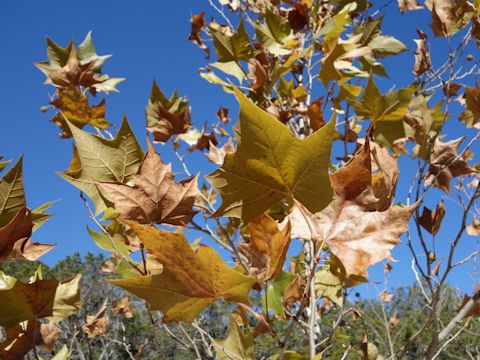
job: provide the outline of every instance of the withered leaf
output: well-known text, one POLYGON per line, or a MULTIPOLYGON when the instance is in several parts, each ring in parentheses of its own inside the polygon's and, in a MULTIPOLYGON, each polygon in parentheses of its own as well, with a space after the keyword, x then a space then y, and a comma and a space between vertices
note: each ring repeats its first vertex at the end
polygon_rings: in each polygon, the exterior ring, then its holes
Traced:
POLYGON ((324 210, 314 215, 304 209, 300 211, 297 205, 289 216, 292 224, 292 237, 325 241, 331 251, 343 264, 347 276, 355 275, 366 277, 368 267, 392 256, 389 251, 400 242, 400 235, 405 232, 409 220, 417 205, 405 207, 391 207, 384 211, 370 210, 369 204, 374 195, 369 187, 355 199, 348 200, 338 197, 324 210), (308 214, 310 226, 306 223, 304 214, 308 214), (313 235, 309 229, 313 227, 313 235))
POLYGON ((423 208, 422 214, 418 220, 419 224, 424 228, 430 233, 434 235, 438 233, 441 223, 445 215, 445 208, 443 199, 436 207, 433 211, 426 207, 423 208))
POLYGON ((164 143, 174 135, 186 133, 191 126, 190 117, 190 110, 187 99, 179 97, 176 91, 168 100, 158 86, 157 82, 154 80, 152 87, 149 101, 146 108, 147 130, 151 132, 156 142, 164 143))
POLYGON ((291 238, 290 236, 291 226, 289 221, 280 231, 278 222, 267 215, 263 214, 252 220, 249 224, 250 235, 243 243, 239 243, 240 250, 247 258, 249 262, 249 274, 256 277, 261 283, 272 279, 282 270, 290 242, 291 238))
POLYGON ((108 318, 106 314, 107 304, 108 298, 106 298, 98 311, 95 315, 87 315, 85 324, 82 328, 83 332, 88 335, 86 336, 90 339, 94 338, 98 336, 102 336, 106 334, 108 322, 108 318))
POLYGON ((249 60, 248 64, 249 74, 248 72, 248 77, 251 81, 252 82, 251 87, 253 90, 258 90, 264 87, 265 83, 267 79, 267 72, 262 63, 256 59, 253 58, 249 60))
POLYGON ((256 279, 245 275, 229 267, 212 248, 200 245, 194 252, 183 234, 169 232, 151 227, 146 227, 130 221, 125 221, 137 234, 150 254, 154 255, 163 266, 163 273, 120 280, 110 280, 113 284, 121 287, 146 300, 150 303, 152 310, 160 310, 164 313, 163 322, 184 321, 191 322, 202 310, 217 299, 222 298, 228 301, 249 303, 248 294, 256 279))
POLYGON ((99 182, 97 185, 106 198, 113 202, 117 211, 119 211, 119 217, 130 219, 143 224, 167 224, 177 226, 185 226, 192 219, 196 212, 192 208, 198 195, 197 176, 175 183, 170 164, 165 165, 149 140, 148 141, 148 151, 141 164, 137 173, 133 178, 134 185, 130 186, 119 182, 99 182))
POLYGON ((318 130, 325 125, 325 120, 323 115, 322 106, 323 97, 320 97, 310 103, 307 108, 307 114, 310 121, 310 126, 313 131, 317 131, 318 130))
POLYGON ((223 164, 225 156, 229 153, 233 153, 235 150, 235 148, 233 144, 232 138, 229 138, 227 142, 222 146, 217 148, 214 144, 210 144, 209 151, 207 155, 206 153, 207 158, 213 163, 221 166, 223 164))
POLYGON ((417 48, 414 54, 415 56, 415 62, 414 66, 413 71, 417 76, 420 76, 431 68, 431 64, 430 51, 427 41, 428 38, 426 34, 419 29, 416 30, 420 38, 413 41, 417 44, 417 48))
POLYGON ((192 15, 190 20, 191 26, 191 31, 188 39, 197 45, 201 49, 206 52, 206 56, 207 60, 210 56, 208 46, 204 43, 200 36, 201 31, 205 25, 205 18, 204 20, 205 13, 203 12, 198 13, 200 14, 192 15))
POLYGON ((410 10, 418 10, 423 8, 423 6, 419 4, 418 4, 417 0, 398 0, 398 2, 399 10, 403 13, 410 10))
POLYGON ((476 217, 475 216, 472 220, 471 224, 466 227, 466 230, 468 234, 472 236, 476 236, 480 235, 480 220, 476 217))
POLYGON ((113 313, 122 315, 126 318, 132 318, 133 316, 133 312, 131 306, 130 301, 128 297, 123 297, 123 298, 113 303, 111 310, 113 313))
POLYGON ((28 352, 36 346, 40 346, 47 351, 52 351, 61 331, 57 326, 51 323, 41 323, 37 321, 24 321, 6 329, 6 338, 0 345, 0 358, 3 360, 14 360, 23 359, 28 352))
POLYGON ((88 103, 88 97, 85 95, 77 88, 70 87, 63 92, 59 93, 57 97, 50 103, 60 111, 51 121, 53 122, 62 129, 61 137, 71 137, 72 135, 65 121, 65 117, 79 128, 83 128, 87 124, 98 128, 105 129, 111 125, 106 121, 105 116, 106 109, 105 104, 105 99, 96 105, 90 106, 88 103))
POLYGON ((474 168, 470 167, 462 157, 459 158, 458 151, 459 147, 465 138, 462 137, 457 139, 446 142, 443 142, 437 138, 434 145, 430 161, 431 164, 426 175, 430 178, 426 179, 433 182, 434 186, 439 188, 448 193, 450 192, 450 183, 452 179, 456 177, 470 175, 476 172, 474 168))
POLYGON ((467 25, 475 14, 476 12, 474 6, 466 0, 457 0, 453 1, 449 0, 430 0, 426 2, 426 6, 432 11, 432 22, 431 26, 435 36, 452 36, 467 25))
POLYGON ((216 114, 217 117, 222 123, 227 124, 230 122, 230 118, 228 116, 229 111, 228 108, 224 107, 220 107, 216 114))

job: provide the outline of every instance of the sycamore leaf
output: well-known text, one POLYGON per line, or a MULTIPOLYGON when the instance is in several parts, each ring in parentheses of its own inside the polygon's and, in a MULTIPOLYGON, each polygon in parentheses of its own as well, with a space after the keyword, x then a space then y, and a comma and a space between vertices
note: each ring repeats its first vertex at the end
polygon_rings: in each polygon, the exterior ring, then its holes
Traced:
POLYGON ((400 53, 409 50, 402 42, 395 38, 391 36, 383 35, 376 35, 368 44, 368 46, 372 51, 375 56, 382 58, 391 55, 396 55, 400 53))
POLYGON ((290 34, 291 30, 290 26, 287 20, 269 10, 267 10, 265 14, 265 23, 252 23, 253 26, 258 39, 262 46, 266 49, 273 55, 278 56, 288 55, 292 52, 289 48, 289 42, 292 42, 293 38, 290 34))
POLYGON ((206 157, 213 163, 221 166, 227 153, 233 153, 235 150, 231 137, 229 137, 228 141, 222 146, 217 148, 214 144, 210 144, 209 151, 207 155, 206 153, 206 157))
POLYGON ((23 186, 23 178, 22 169, 23 157, 20 157, 16 163, 3 177, 0 181, 0 227, 2 227, 9 223, 26 204, 25 199, 25 194, 23 186))
POLYGON ((434 186, 439 188, 448 193, 450 192, 450 183, 453 178, 457 177, 470 175, 476 173, 475 169, 469 166, 464 158, 461 157, 457 159, 459 147, 465 138, 463 137, 446 142, 442 142, 439 138, 436 139, 430 159, 430 166, 427 173, 427 180, 433 183, 434 186))
POLYGON ((80 274, 67 281, 61 283, 55 279, 43 280, 37 272, 32 282, 27 284, 19 281, 15 278, 7 275, 0 271, 0 301, 3 305, 0 309, 0 326, 10 327, 22 321, 43 318, 49 318, 51 321, 56 322, 68 317, 79 309, 81 305, 79 285, 80 274))
POLYGON ((392 256, 389 251, 400 242, 400 235, 406 231, 408 222, 417 205, 402 207, 398 206, 389 208, 385 211, 370 211, 369 203, 373 197, 372 189, 367 189, 354 200, 346 200, 340 197, 336 198, 329 206, 319 213, 309 215, 309 221, 314 233, 310 233, 309 227, 303 215, 307 210, 303 209, 301 214, 299 208, 295 207, 290 217, 292 224, 292 237, 314 239, 321 242, 325 241, 331 253, 339 259, 345 268, 347 276, 355 275, 366 277, 368 267, 392 256))
POLYGON ((480 235, 480 220, 476 217, 475 216, 472 220, 471 224, 466 227, 466 230, 468 234, 472 236, 476 236, 480 235))
POLYGON ((163 273, 129 279, 117 280, 110 280, 110 282, 148 301, 152 309, 162 311, 164 315, 163 322, 186 321, 190 322, 206 307, 217 299, 222 298, 228 301, 249 303, 248 294, 252 286, 256 282, 255 278, 247 276, 227 266, 214 250, 205 246, 199 246, 195 252, 191 247, 182 233, 174 233, 143 226, 130 221, 125 221, 139 237, 150 254, 156 257, 163 266, 163 273))
POLYGON ((280 231, 276 221, 267 215, 263 214, 252 220, 249 224, 250 235, 243 243, 239 243, 240 250, 247 258, 249 262, 249 272, 251 276, 256 276, 259 282, 265 282, 275 277, 282 269, 291 239, 290 234, 291 226, 289 222, 280 231))
POLYGON ((417 0, 398 0, 398 2, 399 10, 403 13, 407 11, 423 9, 423 6, 418 4, 417 0))
POLYGON ((204 20, 205 12, 201 12, 198 14, 192 14, 190 21, 191 25, 191 30, 189 35, 188 40, 193 42, 204 51, 206 52, 206 58, 208 59, 210 55, 208 46, 204 44, 203 40, 201 39, 200 34, 205 25, 205 18, 204 20))
POLYGON ((359 34, 346 41, 339 40, 333 48, 322 61, 323 63, 320 69, 319 76, 326 88, 327 88, 330 82, 334 80, 342 81, 343 76, 342 71, 347 70, 352 68, 351 59, 362 56, 366 56, 371 53, 371 49, 367 46, 362 46, 357 42, 362 38, 359 34))
POLYGON ((414 40, 417 46, 415 53, 415 62, 414 66, 413 71, 416 75, 416 76, 420 76, 431 68, 431 64, 430 49, 427 42, 428 36, 417 28, 417 32, 420 38, 414 40))
POLYGON ((243 20, 241 20, 235 32, 231 35, 218 30, 210 25, 209 30, 212 36, 216 54, 219 62, 226 62, 243 60, 248 61, 253 55, 253 49, 250 44, 250 39, 245 27, 243 20))
POLYGON ((435 36, 452 36, 467 25, 476 13, 474 6, 466 0, 432 0, 426 1, 426 5, 432 13, 432 22, 431 26, 435 36))
POLYGON ((269 208, 284 199, 290 200, 294 197, 312 211, 320 211, 331 201, 332 195, 328 177, 328 169, 332 139, 335 131, 335 118, 322 128, 302 141, 297 138, 279 121, 255 105, 243 94, 235 88, 235 93, 240 104, 239 124, 236 129, 237 149, 235 153, 226 155, 223 166, 206 178, 222 197, 222 204, 215 214, 242 218, 246 224, 269 208))
POLYGON ((57 326, 51 323, 40 323, 36 321, 25 321, 18 324, 16 324, 6 329, 6 336, 4 341, 0 345, 0 358, 3 360, 14 360, 23 359, 26 354, 36 346, 39 346, 43 348, 47 351, 52 351, 61 331, 57 326))
POLYGON ((395 190, 399 175, 397 160, 390 155, 387 150, 372 142, 367 139, 363 147, 353 158, 348 164, 330 175, 332 187, 337 195, 347 200, 353 200, 368 188, 372 188, 375 199, 371 199, 369 206, 373 209, 380 211, 386 210, 392 204, 395 194, 395 190))
POLYGON ((170 164, 165 165, 149 140, 147 140, 148 151, 139 168, 137 173, 133 178, 134 185, 130 186, 119 182, 99 182, 98 186, 104 196, 114 204, 120 218, 127 218, 143 224, 168 224, 177 226, 186 226, 196 213, 192 208, 198 194, 197 177, 186 179, 178 183, 175 183, 170 164))
POLYGON ((71 134, 65 120, 65 118, 80 128, 88 124, 98 128, 106 129, 111 125, 106 121, 105 116, 106 109, 105 106, 105 98, 99 104, 91 106, 88 103, 88 97, 82 93, 78 88, 69 88, 64 92, 60 93, 58 97, 51 102, 60 112, 51 120, 53 122, 62 129, 61 137, 71 137, 71 134))
POLYGON ((285 312, 283 306, 283 294, 287 287, 291 284, 295 277, 292 273, 282 272, 278 275, 269 283, 265 293, 263 294, 262 301, 264 309, 264 312, 271 311, 285 319, 285 312))
POLYGON ((226 338, 222 340, 215 339, 215 342, 221 349, 216 349, 219 360, 251 360, 255 359, 254 352, 254 341, 252 332, 248 330, 244 333, 240 328, 234 317, 230 315, 229 330, 226 338))
POLYGON ((430 108, 427 102, 428 98, 420 94, 412 97, 410 105, 410 110, 406 115, 405 119, 412 128, 411 130, 407 131, 407 136, 413 137, 418 145, 415 150, 416 156, 426 159, 429 155, 432 141, 435 138, 442 128, 444 123, 450 116, 443 111, 442 110, 442 101, 438 102, 433 108, 430 108))
POLYGON ((83 332, 87 335, 88 339, 92 339, 98 336, 104 336, 107 330, 108 320, 109 320, 106 314, 108 298, 106 298, 98 311, 95 315, 87 315, 85 324, 82 328, 83 332))
POLYGON ((134 135, 129 125, 126 117, 124 116, 121 127, 114 139, 110 140, 101 138, 97 136, 82 130, 67 121, 67 124, 75 141, 78 158, 76 162, 80 164, 80 168, 71 169, 59 174, 63 178, 79 189, 90 197, 94 203, 97 215, 107 208, 102 198, 96 185, 97 182, 109 182, 113 181, 123 183, 131 180, 136 173, 143 157, 143 152, 134 135))
POLYGON ((371 162, 370 144, 367 138, 363 147, 349 163, 330 175, 330 177, 332 188, 336 194, 348 200, 356 198, 359 195, 372 183, 371 162))
POLYGON ((331 269, 326 265, 317 270, 315 274, 315 288, 318 297, 327 298, 335 303, 341 307, 343 303, 342 290, 344 288, 342 280, 329 270, 331 269))
POLYGON ((191 126, 190 117, 190 110, 187 98, 180 98, 176 90, 168 100, 158 86, 157 82, 154 80, 152 87, 149 101, 146 108, 147 130, 151 132, 156 142, 164 143, 171 137, 174 135, 186 133, 191 126))
POLYGON ((459 119, 464 122, 467 127, 472 127, 479 128, 480 112, 480 86, 478 83, 475 88, 469 87, 465 87, 465 98, 466 110, 461 114, 459 119))
POLYGON ((442 221, 445 215, 445 210, 444 201, 442 200, 436 207, 433 211, 426 207, 423 208, 422 214, 418 220, 418 223, 432 235, 436 235, 438 232, 442 221))
POLYGON ((349 101, 350 105, 354 108, 357 115, 366 119, 371 119, 374 123, 374 137, 377 142, 390 147, 393 145, 394 141, 405 137, 405 128, 403 119, 409 108, 410 101, 414 91, 414 87, 405 88, 392 91, 382 95, 374 82, 371 76, 360 100, 349 101))
POLYGON ((327 21, 325 25, 321 27, 314 37, 316 39, 324 35, 324 41, 327 41, 333 38, 337 37, 342 34, 345 29, 345 27, 350 21, 350 12, 356 9, 357 4, 352 3, 345 6, 336 14, 332 18, 327 21))
POLYGON ((106 92, 113 91, 118 91, 115 87, 118 83, 124 80, 123 78, 110 78, 105 74, 100 74, 102 65, 109 56, 98 56, 92 42, 91 35, 90 31, 77 49, 73 41, 64 49, 47 37, 47 53, 49 61, 36 63, 35 64, 47 77, 46 83, 54 85, 62 91, 70 86, 82 86, 88 88, 93 95, 98 91, 102 91, 106 92))
POLYGON ((129 298, 125 296, 121 299, 113 303, 111 309, 112 313, 122 315, 126 318, 132 318, 133 316, 133 310, 132 310, 129 298))

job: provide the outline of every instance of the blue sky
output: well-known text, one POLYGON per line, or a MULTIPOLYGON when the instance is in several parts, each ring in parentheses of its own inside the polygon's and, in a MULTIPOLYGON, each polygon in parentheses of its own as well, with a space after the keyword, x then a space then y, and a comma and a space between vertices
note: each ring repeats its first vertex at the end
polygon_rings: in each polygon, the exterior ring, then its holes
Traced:
MULTIPOLYGON (((46 201, 60 199, 53 207, 54 217, 35 234, 34 241, 57 243, 57 247, 41 259, 50 264, 73 252, 99 252, 86 232, 87 212, 75 189, 54 173, 67 168, 71 155, 71 141, 58 139, 58 129, 49 121, 51 114, 41 114, 40 107, 48 103, 48 95, 55 93, 52 87, 43 85, 44 77, 34 66, 32 62, 46 60, 45 36, 49 36, 61 45, 66 45, 73 36, 78 43, 91 29, 98 54, 114 54, 102 70, 113 77, 125 77, 126 81, 119 85, 120 93, 107 96, 107 120, 119 125, 122 113, 126 114, 141 143, 145 144, 145 121, 144 110, 149 95, 152 79, 156 78, 162 90, 169 95, 174 89, 189 97, 194 124, 199 127, 206 121, 213 121, 219 106, 229 106, 234 119, 237 109, 236 102, 219 88, 206 82, 198 76, 197 69, 205 64, 204 53, 186 39, 190 30, 189 19, 191 14, 206 10, 208 20, 213 14, 207 1, 184 0, 172 2, 145 0, 140 2, 120 1, 86 1, 79 3, 58 0, 34 1, 2 0, 0 4, 0 41, 3 49, 0 61, 2 72, 0 87, 0 116, 2 120, 2 130, 0 134, 0 152, 6 159, 14 159, 24 153, 24 174, 28 205, 33 208, 46 201)), ((430 34, 428 26, 430 13, 426 10, 399 14, 394 0, 388 8, 383 27, 384 34, 393 34, 401 40, 413 51, 415 47, 412 38, 418 38, 414 30, 418 27, 430 34)), ((384 62, 391 79, 377 79, 379 86, 385 91, 395 83, 399 87, 407 86, 414 78, 412 73, 413 53, 407 52, 384 62)), ((409 284, 414 278, 410 268, 410 257, 405 245, 399 245, 393 253, 400 262, 392 273, 391 285, 409 284)), ((452 222, 443 225, 438 241, 442 249, 447 249, 459 219, 454 216, 452 222)), ((412 161, 401 160, 403 180, 398 189, 399 193, 406 191, 414 174, 412 161)), ((432 55, 434 66, 443 62, 446 56, 444 43, 432 41, 432 55)), ((452 281, 465 289, 471 289, 471 279, 463 271, 453 273, 452 281)), ((464 134, 464 129, 454 117, 446 126, 451 139, 464 134)), ((194 160, 192 170, 207 173, 214 169, 213 165, 194 160)), ((478 245, 473 238, 466 238, 459 254, 467 254, 478 245)), ((382 281, 381 264, 371 271, 373 281, 382 281)), ((166 161, 173 160, 169 152, 159 149, 166 161)), ((444 194, 434 189, 431 199, 437 199, 444 194)), ((456 205, 447 201, 448 208, 458 212, 456 205)), ((455 115, 460 107, 452 106, 455 115)))

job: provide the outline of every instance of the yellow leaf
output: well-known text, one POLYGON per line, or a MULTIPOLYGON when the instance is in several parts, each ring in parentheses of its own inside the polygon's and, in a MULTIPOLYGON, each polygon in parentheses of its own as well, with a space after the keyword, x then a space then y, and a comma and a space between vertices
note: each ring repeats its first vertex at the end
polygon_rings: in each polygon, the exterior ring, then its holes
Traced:
POLYGON ((256 280, 252 277, 244 275, 228 266, 213 249, 200 245, 196 252, 191 248, 183 233, 174 233, 140 225, 131 221, 125 221, 140 238, 148 252, 156 257, 163 266, 163 272, 159 274, 144 276, 131 279, 111 280, 110 282, 127 290, 148 301, 153 310, 161 310, 164 314, 163 322, 186 321, 191 322, 204 308, 217 299, 221 298, 235 302, 249 303, 248 294, 256 280))

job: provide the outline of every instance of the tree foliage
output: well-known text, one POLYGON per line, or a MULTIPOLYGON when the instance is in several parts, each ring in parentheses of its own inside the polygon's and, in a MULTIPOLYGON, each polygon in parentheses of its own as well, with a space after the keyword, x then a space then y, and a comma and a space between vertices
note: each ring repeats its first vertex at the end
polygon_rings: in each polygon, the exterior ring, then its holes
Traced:
MULTIPOLYGON (((198 75, 239 102, 238 121, 231 121, 229 109, 220 105, 216 120, 201 124, 192 118, 188 99, 175 92, 168 98, 155 80, 146 107, 147 150, 145 154, 125 115, 116 134, 106 116, 106 99, 96 100, 97 95, 116 91, 123 78, 111 78, 101 70, 109 56, 98 56, 90 32, 77 47, 73 41, 64 48, 47 37, 47 61, 36 63, 56 92, 48 105, 61 137, 73 141, 73 156, 67 169, 58 174, 79 190, 95 229, 87 228, 96 246, 111 253, 108 258, 71 256, 51 270, 34 262, 55 246, 33 242, 33 233, 49 218, 47 202, 33 211, 26 205, 21 158, 6 172, 0 182, 0 298, 0 325, 6 328, 0 351, 2 360, 52 354, 52 359, 127 358, 290 359, 420 359, 479 357, 480 352, 470 334, 478 332, 480 289, 462 295, 448 283, 453 269, 460 268, 466 273, 477 260, 478 251, 462 252, 467 236, 479 236, 479 168, 473 151, 478 144, 480 111, 477 60, 466 53, 480 44, 480 9, 477 1, 459 0, 398 1, 398 7, 360 0, 325 1, 315 0, 219 0, 211 3, 214 16, 207 22, 205 12, 192 15, 189 39, 205 53, 207 62, 198 75), (417 29, 416 50, 410 54, 406 44, 382 29, 385 13, 419 11, 431 17, 430 28, 417 29), (412 268, 413 286, 392 290, 387 283, 393 270, 392 252, 403 238, 411 257, 399 259, 403 270, 412 268), (411 77, 397 83, 389 79, 389 58, 411 56, 411 77), (191 174, 194 151, 218 167, 210 174, 191 174), (385 281, 381 290, 369 276, 369 268, 383 262, 385 281), (173 152, 184 172, 178 175, 161 158, 173 152), (377 299, 360 297, 359 288, 375 286, 377 299), (433 54, 430 45, 445 42, 447 50, 433 54), (449 247, 438 244, 448 236, 449 247)), ((10 165, 0 161, 1 170, 10 165)))

